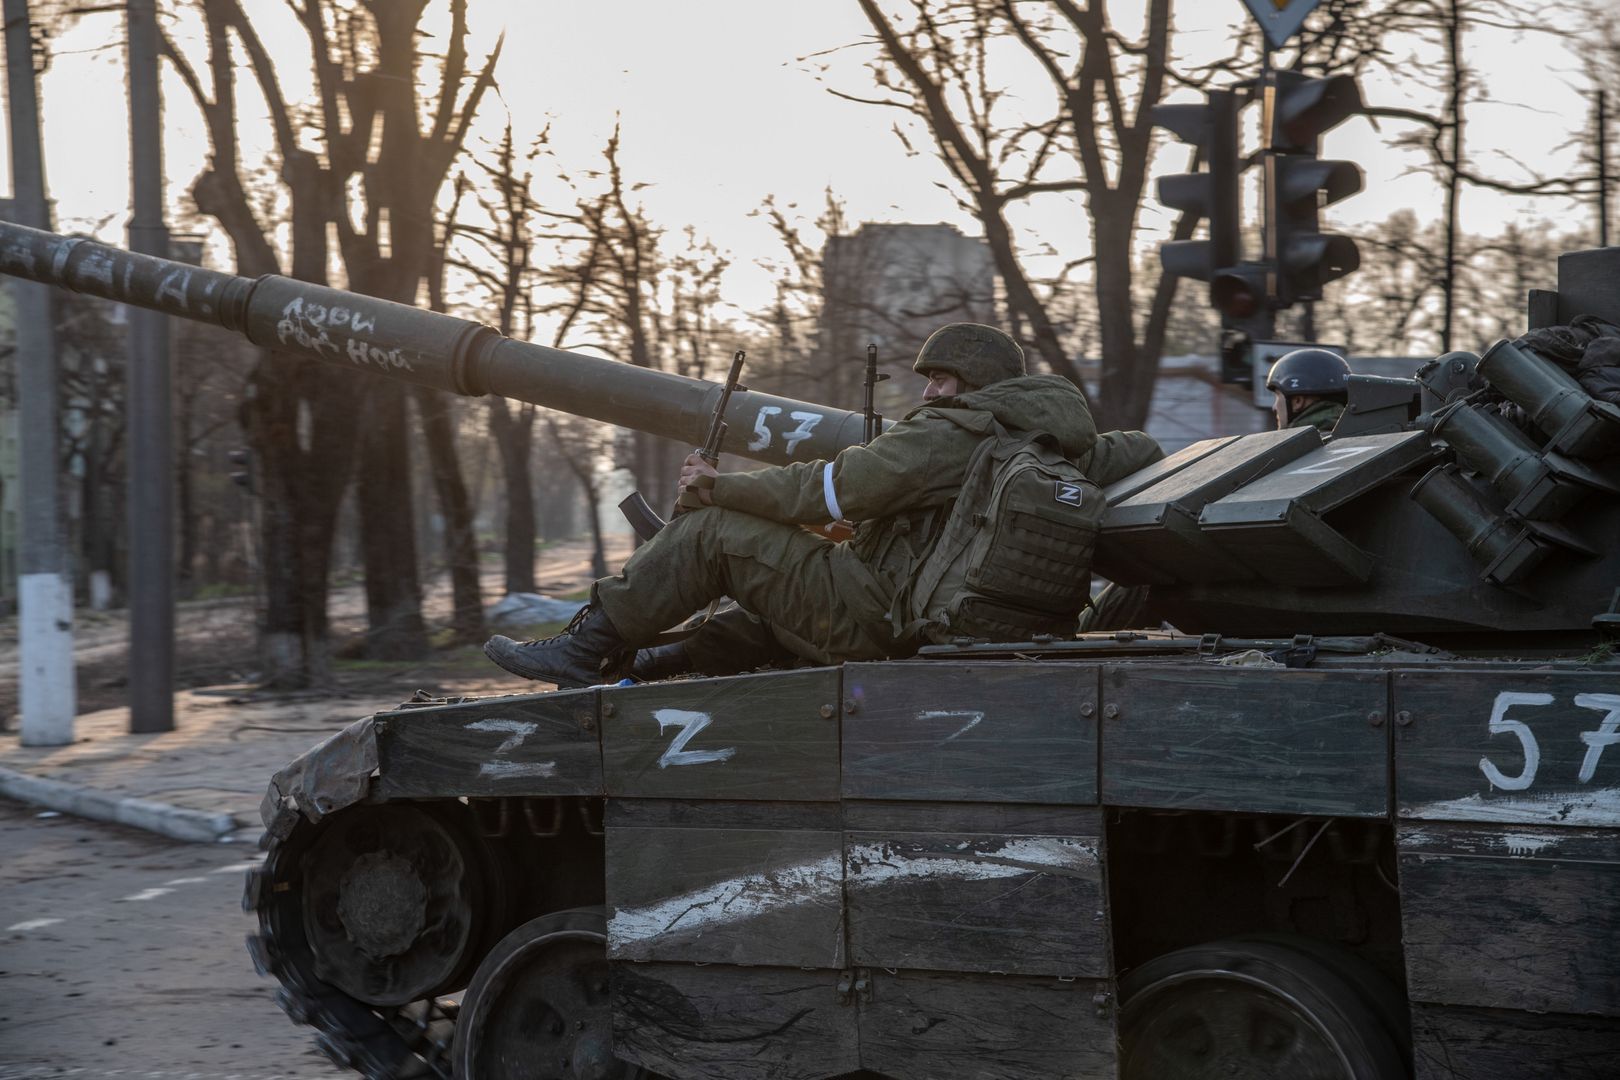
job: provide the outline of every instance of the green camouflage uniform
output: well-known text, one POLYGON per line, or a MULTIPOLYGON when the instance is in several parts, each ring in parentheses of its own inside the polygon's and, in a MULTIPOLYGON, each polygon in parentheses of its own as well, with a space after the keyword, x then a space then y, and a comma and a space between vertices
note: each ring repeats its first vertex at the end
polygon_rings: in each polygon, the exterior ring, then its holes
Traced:
POLYGON ((632 556, 619 576, 600 579, 593 596, 626 643, 646 645, 659 633, 719 597, 731 597, 764 626, 752 629, 743 615, 721 619, 712 634, 701 631, 686 642, 698 670, 741 670, 759 661, 744 646, 750 639, 764 653, 774 648, 816 663, 910 655, 919 643, 895 639, 887 618, 894 598, 924 558, 942 508, 957 494, 973 452, 998 421, 1008 429, 1049 431, 1095 482, 1105 485, 1162 457, 1158 444, 1140 431, 1097 435, 1082 393, 1060 376, 1042 375, 1007 379, 954 398, 941 398, 920 407, 867 446, 845 448, 832 462, 814 461, 716 477, 712 493, 714 506, 684 513, 632 556), (836 544, 798 527, 839 518, 859 521, 853 540, 836 544))
POLYGON ((1324 435, 1330 434, 1346 407, 1345 403, 1331 400, 1319 400, 1304 410, 1288 424, 1289 428, 1300 428, 1313 425, 1324 435))

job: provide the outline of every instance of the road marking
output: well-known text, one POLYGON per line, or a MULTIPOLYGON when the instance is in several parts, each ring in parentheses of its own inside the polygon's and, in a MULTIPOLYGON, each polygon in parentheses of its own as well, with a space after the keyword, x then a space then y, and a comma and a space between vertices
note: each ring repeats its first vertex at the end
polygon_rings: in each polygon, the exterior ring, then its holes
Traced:
POLYGON ((40 918, 16 923, 6 928, 7 932, 25 932, 39 929, 62 922, 61 918, 40 918))
POLYGON ((140 892, 121 898, 119 902, 140 902, 154 899, 176 891, 171 888, 156 887, 144 889, 140 892))
POLYGON ((231 873, 237 873, 256 868, 262 864, 257 861, 250 861, 248 862, 239 862, 230 864, 216 868, 210 872, 216 874, 231 873))
POLYGON ((171 886, 205 882, 210 879, 203 877, 180 877, 182 878, 173 879, 164 883, 167 886, 171 886))

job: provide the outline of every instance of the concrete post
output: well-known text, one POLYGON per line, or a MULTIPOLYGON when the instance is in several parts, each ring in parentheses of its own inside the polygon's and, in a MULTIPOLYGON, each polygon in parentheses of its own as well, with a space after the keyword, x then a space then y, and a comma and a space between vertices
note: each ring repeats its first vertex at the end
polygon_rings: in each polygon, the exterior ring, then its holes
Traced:
MULTIPOLYGON (((61 527, 59 491, 58 361, 51 293, 45 285, 16 281, 20 475, 22 496, 18 566, 21 742, 25 745, 60 745, 72 742, 76 695, 72 640, 73 598, 68 555, 61 527)), ((5 49, 15 217, 20 224, 49 230, 29 14, 26 0, 3 0, 5 49)))

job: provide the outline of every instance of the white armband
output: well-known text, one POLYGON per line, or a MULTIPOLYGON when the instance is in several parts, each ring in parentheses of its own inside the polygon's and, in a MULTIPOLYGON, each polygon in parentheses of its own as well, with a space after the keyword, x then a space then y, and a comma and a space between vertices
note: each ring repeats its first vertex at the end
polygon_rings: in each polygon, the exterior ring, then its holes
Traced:
POLYGON ((833 463, 829 461, 824 465, 823 482, 823 491, 825 503, 833 521, 843 520, 843 514, 836 497, 833 479, 833 463))

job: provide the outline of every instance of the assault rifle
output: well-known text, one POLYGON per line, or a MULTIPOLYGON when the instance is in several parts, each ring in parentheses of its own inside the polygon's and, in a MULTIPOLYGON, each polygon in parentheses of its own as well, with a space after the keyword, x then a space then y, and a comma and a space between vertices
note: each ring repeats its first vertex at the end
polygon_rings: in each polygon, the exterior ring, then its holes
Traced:
MULTIPOLYGON (((748 389, 740 382, 740 375, 745 358, 745 351, 740 349, 735 352, 728 375, 712 416, 709 432, 703 445, 695 451, 703 460, 712 466, 717 466, 722 446, 728 427, 724 417, 732 392, 748 389)), ((651 540, 668 522, 656 513, 638 491, 634 491, 619 503, 619 508, 638 536, 644 541, 651 540)), ((674 512, 678 514, 680 510, 678 501, 674 512)))
POLYGON ((864 386, 864 424, 863 445, 868 444, 882 432, 883 417, 875 411, 875 388, 877 383, 889 379, 890 375, 886 373, 879 373, 877 367, 877 346, 869 343, 867 350, 864 386))
MULTIPOLYGON (((867 348, 864 388, 864 419, 862 445, 867 445, 883 431, 883 418, 875 409, 875 385, 891 377, 886 373, 880 373, 877 368, 877 345, 869 344, 867 348)), ((821 535, 835 542, 845 541, 853 537, 854 531, 850 524, 840 521, 833 521, 824 526, 806 526, 821 535)))

